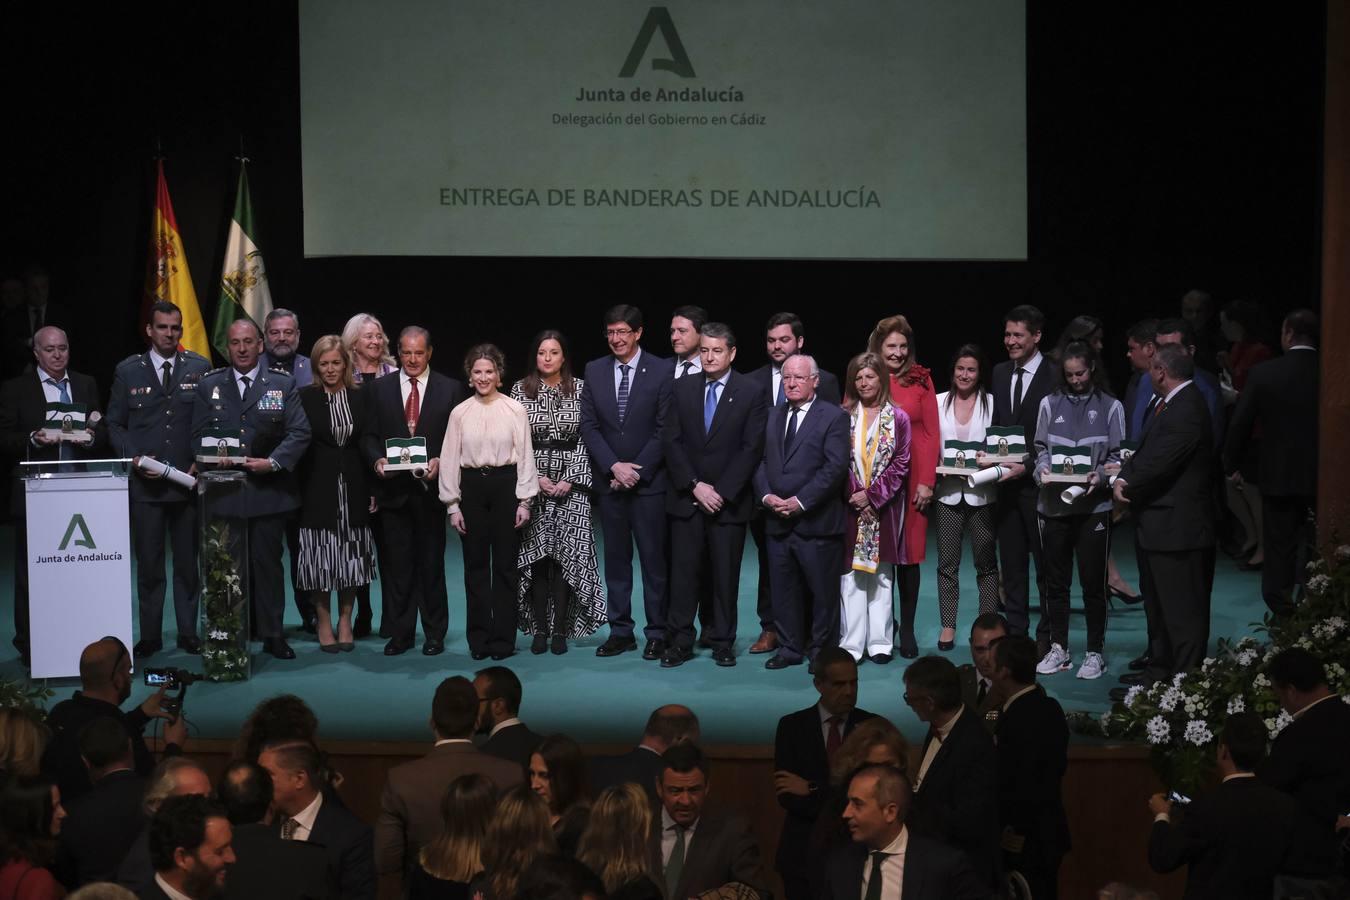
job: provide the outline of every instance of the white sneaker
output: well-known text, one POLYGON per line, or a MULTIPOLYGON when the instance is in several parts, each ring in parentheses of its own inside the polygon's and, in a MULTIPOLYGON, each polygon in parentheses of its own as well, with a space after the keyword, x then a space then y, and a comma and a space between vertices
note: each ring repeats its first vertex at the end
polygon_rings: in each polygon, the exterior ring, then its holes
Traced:
POLYGON ((1045 675, 1055 674, 1068 669, 1072 666, 1071 656, 1059 643, 1053 643, 1050 649, 1037 667, 1038 674, 1045 675))
POLYGON ((1104 659, 1100 653, 1094 652, 1087 652, 1081 665, 1076 674, 1077 678, 1090 680, 1099 678, 1104 674, 1106 667, 1104 659))

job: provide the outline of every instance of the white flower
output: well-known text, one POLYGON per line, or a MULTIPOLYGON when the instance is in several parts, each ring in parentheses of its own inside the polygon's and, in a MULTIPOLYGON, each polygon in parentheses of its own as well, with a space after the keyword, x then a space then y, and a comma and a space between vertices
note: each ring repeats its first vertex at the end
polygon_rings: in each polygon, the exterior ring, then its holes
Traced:
POLYGON ((1350 694, 1346 694, 1341 697, 1342 701, 1348 705, 1350 705, 1350 694))
POLYGON ((1289 724, 1293 721, 1292 717, 1283 709, 1277 717, 1264 719, 1269 735, 1272 740, 1289 724))
POLYGON ((1181 702, 1184 696, 1182 692, 1176 687, 1169 687, 1158 702, 1159 708, 1167 712, 1173 712, 1180 701, 1181 702))
POLYGON ((1172 686, 1179 688, 1183 682, 1184 678, 1184 672, 1179 672, 1174 675, 1172 682, 1172 686))
POLYGON ((1270 687, 1270 682, 1268 676, 1264 673, 1258 673, 1253 680, 1253 685, 1257 687, 1270 687))
POLYGON ((1149 742, 1153 744, 1160 744, 1166 742, 1170 736, 1170 726, 1166 719, 1160 715, 1158 715, 1149 720, 1146 724, 1149 742))
POLYGON ((1228 703, 1226 709, 1226 714, 1231 715, 1245 711, 1245 701, 1242 696, 1238 695, 1231 698, 1228 703))
POLYGON ((1202 665, 1202 671, 1208 671, 1216 662, 1215 658, 1211 657, 1208 657, 1203 660, 1202 665))
POLYGON ((1237 662, 1244 667, 1249 667, 1255 663, 1257 659, 1257 651, 1253 648, 1248 648, 1241 651, 1237 654, 1237 662))
POLYGON ((1350 559, 1350 544, 1342 544, 1335 548, 1334 554, 1337 559, 1345 560, 1350 559))
POLYGON ((1324 625, 1332 635, 1333 634, 1345 628, 1346 624, 1345 620, 1338 616, 1334 616, 1325 620, 1324 625))
POLYGON ((1317 574, 1307 580, 1306 585, 1307 590, 1314 594, 1321 594, 1330 586, 1331 580, 1326 574, 1317 574))
POLYGON ((1202 747, 1213 741, 1214 737, 1207 723, 1202 720, 1192 719, 1187 724, 1184 733, 1184 739, 1198 746, 1202 747))
MULTIPOLYGON (((1132 707, 1136 700, 1145 690, 1142 685, 1133 685, 1127 691, 1123 703, 1128 708, 1132 707)), ((1350 702, 1350 696, 1347 696, 1347 702, 1350 702)))
POLYGON ((209 638, 213 640, 223 641, 227 640, 231 637, 228 632, 221 630, 213 630, 209 632, 209 638))

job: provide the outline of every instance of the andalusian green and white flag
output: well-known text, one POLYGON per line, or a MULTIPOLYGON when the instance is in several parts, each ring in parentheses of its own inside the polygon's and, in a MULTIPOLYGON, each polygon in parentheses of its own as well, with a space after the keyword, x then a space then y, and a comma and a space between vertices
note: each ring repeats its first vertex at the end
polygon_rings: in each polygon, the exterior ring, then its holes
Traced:
POLYGON ((949 440, 944 442, 943 451, 942 466, 953 468, 977 469, 976 458, 977 453, 986 449, 984 443, 979 441, 969 441, 949 440))
POLYGON ((86 426, 87 408, 85 404, 52 402, 46 405, 46 415, 43 430, 49 433, 64 433, 83 432, 86 426))
POLYGON ((987 429, 986 433, 985 448, 986 452, 995 456, 1020 456, 1026 453, 1026 441, 1024 429, 1019 426, 994 426, 987 429))
POLYGON ((257 244, 245 164, 241 162, 235 205, 222 267, 221 290, 212 331, 212 346, 228 360, 228 329, 234 321, 243 318, 251 319, 261 330, 266 316, 273 308, 262 253, 257 244))
POLYGON ((1091 456, 1091 448, 1074 445, 1051 445, 1051 473, 1058 475, 1086 475, 1092 473, 1091 456))
POLYGON ((408 468, 425 468, 428 464, 428 457, 426 437, 411 437, 386 439, 386 469, 393 470, 408 468))
POLYGON ((206 429, 202 435, 198 452, 198 459, 204 461, 220 460, 225 461, 236 461, 244 458, 241 448, 240 432, 223 429, 206 429))

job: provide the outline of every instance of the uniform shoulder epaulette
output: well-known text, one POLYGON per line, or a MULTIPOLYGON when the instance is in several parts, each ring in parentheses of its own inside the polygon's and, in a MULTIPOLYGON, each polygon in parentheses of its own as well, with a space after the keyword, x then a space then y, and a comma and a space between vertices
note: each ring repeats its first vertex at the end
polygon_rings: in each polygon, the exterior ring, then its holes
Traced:
POLYGON ((118 366, 126 365, 144 359, 144 354, 132 354, 120 362, 118 366))
POLYGON ((205 377, 213 375, 227 371, 231 367, 227 366, 223 366, 212 369, 202 376, 205 377))
POLYGON ((189 359, 195 361, 200 360, 209 364, 210 360, 194 351, 185 349, 179 352, 181 352, 185 359, 189 359))
POLYGON ((274 363, 266 369, 269 373, 276 374, 285 375, 289 377, 294 377, 292 373, 288 371, 279 363, 274 363))

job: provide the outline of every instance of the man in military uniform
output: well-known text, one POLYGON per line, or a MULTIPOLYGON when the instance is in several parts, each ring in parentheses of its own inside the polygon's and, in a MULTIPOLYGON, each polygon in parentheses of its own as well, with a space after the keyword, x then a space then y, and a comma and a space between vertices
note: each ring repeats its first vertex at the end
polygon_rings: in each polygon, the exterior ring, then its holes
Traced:
POLYGON ((1000 613, 983 613, 973 622, 970 637, 972 664, 966 664, 959 667, 963 703, 969 711, 975 714, 992 735, 997 724, 998 712, 1005 698, 999 695, 993 682, 994 670, 993 644, 1009 634, 1007 622, 1000 613))
POLYGON ((310 442, 311 433, 292 377, 261 366, 262 333, 250 319, 236 320, 228 330, 229 367, 214 370, 203 377, 197 386, 193 420, 194 445, 199 446, 208 429, 227 429, 238 434, 247 478, 242 496, 228 501, 232 506, 221 511, 247 519, 248 526, 250 581, 256 634, 263 639, 264 650, 283 660, 295 657, 282 635, 285 589, 281 560, 287 515, 299 506, 299 496, 293 473, 310 442))
MULTIPOLYGON (((131 356, 116 367, 107 416, 109 440, 117 457, 154 458, 186 473, 193 469, 192 419, 195 390, 200 379, 211 369, 210 362, 196 353, 178 349, 183 330, 181 310, 171 302, 155 302, 145 331, 152 345, 147 352, 131 356)), ((129 484, 132 540, 138 568, 137 589, 141 640, 134 647, 134 658, 145 658, 162 649, 162 624, 166 585, 164 550, 166 529, 173 549, 173 593, 178 648, 199 654, 201 645, 197 633, 198 581, 196 503, 191 491, 134 464, 129 484)))

